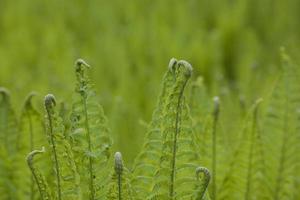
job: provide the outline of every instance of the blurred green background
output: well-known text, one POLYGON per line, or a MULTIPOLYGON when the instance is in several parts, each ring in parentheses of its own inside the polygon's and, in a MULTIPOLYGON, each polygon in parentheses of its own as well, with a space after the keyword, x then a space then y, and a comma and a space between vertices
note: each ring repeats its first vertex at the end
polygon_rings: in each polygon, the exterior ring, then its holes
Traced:
POLYGON ((11 92, 13 102, 19 110, 25 97, 31 91, 36 91, 41 95, 36 104, 42 108, 42 99, 45 94, 52 93, 56 95, 57 99, 70 105, 75 81, 73 64, 77 58, 83 58, 93 67, 90 74, 102 104, 108 117, 115 140, 115 148, 122 151, 124 156, 130 163, 141 146, 145 132, 145 122, 149 121, 156 102, 160 86, 160 81, 171 57, 188 60, 194 67, 194 79, 200 75, 204 77, 204 81, 211 96, 217 95, 224 96, 223 102, 230 114, 236 104, 244 99, 247 106, 255 99, 268 92, 280 68, 279 48, 283 45, 296 63, 300 61, 300 0, 154 0, 117 0, 105 1, 99 0, 73 1, 55 0, 47 1, 33 0, 0 0, 0 86, 7 87, 11 92))

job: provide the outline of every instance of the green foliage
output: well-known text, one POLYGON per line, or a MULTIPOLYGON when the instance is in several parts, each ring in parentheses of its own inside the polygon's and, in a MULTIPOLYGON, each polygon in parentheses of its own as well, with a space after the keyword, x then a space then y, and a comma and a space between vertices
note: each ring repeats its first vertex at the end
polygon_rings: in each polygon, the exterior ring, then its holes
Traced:
MULTIPOLYGON (((44 147, 43 146, 42 150, 35 150, 28 154, 27 159, 27 163, 32 173, 33 179, 34 179, 36 183, 42 200, 48 200, 52 199, 48 184, 47 183, 44 176, 41 174, 40 170, 36 167, 33 158, 38 154, 44 153, 45 151, 44 147)), ((33 200, 33 194, 30 194, 30 196, 33 200)))
MULTIPOLYGON (((292 200, 300 198, 299 188, 300 162, 299 149, 300 139, 299 130, 300 86, 296 83, 300 76, 299 69, 283 51, 281 72, 275 82, 270 95, 265 95, 263 103, 260 98, 248 107, 248 101, 238 99, 231 105, 230 93, 222 93, 212 99, 201 77, 191 82, 191 90, 188 90, 193 68, 187 61, 171 59, 167 71, 163 77, 161 90, 151 121, 147 127, 147 132, 142 148, 138 153, 131 168, 125 167, 121 152, 116 152, 113 159, 111 155, 114 148, 111 131, 108 127, 108 121, 88 75, 89 65, 80 58, 75 64, 76 85, 71 109, 69 111, 67 102, 61 103, 59 111, 56 107, 57 102, 53 94, 46 95, 44 101, 45 114, 44 124, 38 109, 32 101, 33 93, 27 96, 18 121, 15 115, 9 93, 6 89, 0 88, 0 187, 0 200, 34 200, 39 199, 46 200, 145 200, 254 200, 283 199, 292 200), (27 154, 27 169, 25 161, 27 154)), ((131 138, 125 138, 128 142, 131 138)))
POLYGON ((278 78, 271 96, 270 99, 263 128, 264 137, 264 141, 266 145, 266 154, 265 161, 267 165, 266 172, 266 176, 270 185, 270 192, 274 200, 283 199, 292 199, 299 195, 299 191, 295 191, 291 192, 291 188, 299 187, 299 147, 299 116, 300 100, 299 95, 300 88, 298 82, 300 76, 298 67, 293 64, 288 56, 283 51, 282 56, 282 73, 278 78))
POLYGON ((75 161, 82 180, 81 183, 82 191, 84 191, 84 198, 94 200, 103 198, 104 191, 107 184, 107 175, 109 172, 108 160, 109 161, 112 142, 109 135, 109 131, 103 109, 97 102, 94 91, 92 90, 86 71, 90 66, 80 59, 76 61, 75 68, 77 81, 75 90, 76 94, 72 109, 71 120, 72 125, 69 136, 75 156, 75 161))
POLYGON ((16 168, 16 164, 15 162, 17 158, 18 148, 18 130, 16 117, 11 105, 9 92, 4 88, 0 88, 0 131, 0 173, 1 177, 0 182, 0 193, 3 199, 17 199, 17 185, 16 168))
MULTIPOLYGON (((26 98, 21 113, 19 125, 20 129, 18 156, 17 165, 18 163, 18 170, 16 171, 18 179, 19 195, 25 199, 25 195, 29 200, 39 199, 37 187, 35 186, 34 179, 28 167, 24 161, 24 157, 30 152, 40 147, 40 145, 46 145, 46 138, 44 132, 44 128, 42 118, 40 114, 37 109, 33 105, 32 99, 37 93, 30 93, 26 98)), ((47 168, 47 160, 43 159, 43 166, 45 172, 47 168)))
POLYGON ((55 181, 56 188, 54 193, 56 198, 59 200, 68 199, 76 200, 77 199, 81 199, 81 194, 79 185, 80 179, 75 164, 71 147, 64 135, 64 128, 62 122, 62 120, 55 109, 56 101, 53 95, 49 94, 45 98, 46 120, 47 124, 46 124, 48 140, 52 151, 52 162, 54 167, 55 181))

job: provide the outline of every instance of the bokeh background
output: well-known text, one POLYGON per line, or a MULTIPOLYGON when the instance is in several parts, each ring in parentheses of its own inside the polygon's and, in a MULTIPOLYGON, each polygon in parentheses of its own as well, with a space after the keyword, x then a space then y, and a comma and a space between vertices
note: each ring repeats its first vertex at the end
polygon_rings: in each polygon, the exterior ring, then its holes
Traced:
POLYGON ((156 102, 160 86, 160 82, 168 64, 169 59, 173 57, 188 60, 194 67, 193 79, 202 76, 210 96, 220 95, 224 106, 223 112, 231 115, 239 111, 237 104, 249 105, 256 99, 268 93, 277 74, 280 70, 279 48, 283 46, 296 63, 300 61, 300 0, 294 0, 142 0, 113 0, 109 1, 97 0, 53 0, 49 1, 31 0, 0 0, 0 85, 11 90, 12 100, 17 109, 21 108, 25 96, 32 91, 37 91, 40 95, 36 102, 42 112, 42 98, 47 93, 54 93, 58 100, 70 105, 74 88, 74 61, 78 58, 84 58, 92 67, 90 75, 99 96, 99 101, 103 106, 108 117, 115 140, 115 148, 123 153, 129 164, 141 146, 146 128, 145 124, 149 121, 156 102))

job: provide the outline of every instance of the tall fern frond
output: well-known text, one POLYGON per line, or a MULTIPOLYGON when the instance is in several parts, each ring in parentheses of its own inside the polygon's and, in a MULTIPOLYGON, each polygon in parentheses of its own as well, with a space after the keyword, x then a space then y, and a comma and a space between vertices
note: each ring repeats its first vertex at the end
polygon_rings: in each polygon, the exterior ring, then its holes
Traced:
POLYGON ((11 105, 9 92, 4 88, 0 88, 0 178, 0 194, 3 195, 3 199, 17 199, 17 178, 15 173, 16 169, 16 164, 15 162, 17 158, 18 136, 18 127, 17 122, 14 111, 11 105))
MULTIPOLYGON (((18 152, 18 170, 17 168, 19 190, 18 191, 23 199, 28 199, 33 200, 38 198, 37 193, 37 189, 35 185, 33 177, 30 171, 24 162, 24 158, 27 154, 35 149, 41 145, 46 145, 47 142, 44 133, 44 128, 41 115, 34 107, 32 104, 32 99, 36 94, 31 92, 27 97, 23 106, 20 118, 20 132, 18 152)), ((44 170, 44 172, 46 167, 44 163, 44 170)), ((46 160, 43 161, 46 162, 46 160)))
POLYGON ((264 125, 264 140, 266 144, 266 163, 268 164, 266 172, 267 176, 269 179, 272 199, 276 200, 283 199, 292 199, 294 195, 290 190, 294 185, 297 178, 299 184, 299 172, 296 167, 299 166, 299 157, 296 155, 299 154, 300 143, 299 136, 299 119, 300 97, 300 85, 296 84, 299 80, 299 68, 293 64, 289 57, 283 52, 282 55, 282 73, 279 78, 273 91, 268 108, 264 125))
POLYGON ((72 149, 75 155, 75 159, 81 178, 81 186, 84 193, 84 198, 92 200, 102 199, 106 192, 105 192, 108 179, 107 175, 109 172, 109 161, 112 142, 109 134, 110 130, 108 129, 106 115, 105 117, 103 109, 98 102, 94 91, 87 76, 86 71, 90 66, 86 62, 80 59, 75 62, 76 79, 77 77, 76 94, 72 108, 71 121, 72 125, 69 137, 72 145, 72 149))
POLYGON ((130 183, 129 171, 125 168, 123 163, 122 156, 120 152, 116 152, 115 157, 115 162, 114 171, 111 178, 107 195, 107 200, 130 200, 135 199, 133 196, 133 192, 130 183))
POLYGON ((56 103, 54 95, 48 94, 45 98, 46 120, 46 124, 48 139, 50 145, 52 149, 52 161, 54 166, 56 189, 55 195, 58 200, 65 200, 69 199, 72 200, 81 199, 81 194, 79 186, 80 182, 70 145, 64 135, 64 127, 62 123, 62 119, 58 115, 57 110, 56 112, 55 107, 56 103))
POLYGON ((258 99, 248 112, 244 121, 241 138, 237 141, 240 141, 238 145, 234 149, 229 161, 226 174, 224 178, 218 191, 219 197, 218 199, 260 199, 265 199, 266 189, 263 174, 265 166, 264 163, 264 156, 263 145, 260 133, 258 127, 258 106, 262 99, 258 99))
POLYGON ((195 136, 192 130, 192 121, 189 114, 189 109, 185 101, 183 93, 192 72, 192 68, 190 64, 185 61, 180 61, 172 68, 175 81, 166 100, 166 104, 163 110, 162 137, 163 145, 160 154, 159 166, 155 174, 152 192, 149 198, 152 199, 191 199, 195 189, 189 186, 191 185, 195 185, 195 179, 193 175, 199 161, 199 156, 197 152, 195 141, 195 136))
MULTIPOLYGON (((45 178, 40 171, 38 167, 36 167, 36 165, 34 161, 34 158, 36 155, 44 153, 45 151, 44 147, 43 146, 42 150, 34 150, 30 153, 28 155, 26 160, 27 160, 28 167, 30 168, 33 178, 38 188, 39 194, 40 192, 40 198, 38 199, 46 200, 50 200, 52 199, 50 190, 45 178)), ((31 198, 34 199, 34 197, 31 198)))
POLYGON ((156 168, 159 163, 160 153, 162 146, 162 132, 161 128, 163 124, 163 110, 165 106, 172 87, 175 81, 174 76, 173 69, 177 63, 176 59, 172 58, 169 63, 169 66, 167 71, 163 78, 161 92, 159 96, 155 111, 153 113, 151 122, 148 128, 148 130, 144 144, 140 154, 139 154, 135 160, 133 168, 133 177, 132 184, 138 196, 136 197, 139 199, 145 199, 151 193, 151 189, 152 179, 155 173, 156 168))

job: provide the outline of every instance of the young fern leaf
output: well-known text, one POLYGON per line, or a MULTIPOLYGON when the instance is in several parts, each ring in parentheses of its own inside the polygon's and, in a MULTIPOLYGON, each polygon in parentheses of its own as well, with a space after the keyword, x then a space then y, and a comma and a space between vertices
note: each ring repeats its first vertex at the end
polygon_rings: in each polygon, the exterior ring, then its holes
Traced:
POLYGON ((163 142, 160 154, 159 166, 155 174, 154 181, 154 185, 149 199, 191 199, 195 191, 190 186, 191 184, 195 184, 195 178, 192 176, 197 165, 196 164, 199 160, 199 156, 197 152, 195 141, 195 136, 192 130, 191 120, 188 107, 185 102, 183 92, 192 72, 192 68, 190 64, 185 61, 180 61, 172 68, 174 79, 174 83, 171 88, 163 110, 162 135, 162 140, 163 142))
POLYGON ((94 92, 85 71, 90 67, 86 62, 80 59, 75 62, 76 79, 77 77, 76 95, 72 110, 71 119, 72 124, 71 131, 69 136, 74 154, 77 167, 78 167, 81 178, 81 186, 84 193, 84 198, 94 200, 102 199, 106 192, 105 192, 108 179, 107 175, 109 168, 110 148, 111 150, 112 141, 109 135, 109 130, 107 127, 107 120, 104 114, 103 108, 98 103, 94 92))
POLYGON ((195 200, 203 200, 206 193, 205 193, 208 187, 211 177, 210 173, 208 169, 203 167, 198 167, 196 170, 196 180, 197 178, 196 189, 195 200))
POLYGON ((52 149, 52 160, 54 167, 54 171, 56 176, 55 180, 56 184, 56 198, 59 200, 72 200, 81 199, 81 194, 79 184, 80 182, 73 156, 70 145, 67 140, 64 136, 64 128, 62 124, 62 120, 55 109, 56 102, 54 95, 48 94, 45 98, 46 120, 47 121, 46 125, 48 138, 49 143, 52 149))
POLYGON ((134 198, 132 197, 133 193, 131 187, 129 183, 129 178, 127 177, 129 174, 128 170, 124 167, 121 153, 116 151, 115 156, 115 163, 114 170, 109 187, 109 188, 106 199, 111 200, 130 200, 134 198))
POLYGON ((212 137, 212 173, 213 177, 212 182, 212 200, 216 200, 217 199, 216 194, 217 196, 217 184, 216 186, 217 168, 217 125, 219 117, 220 109, 220 102, 219 97, 215 97, 214 100, 214 105, 213 118, 212 137))
POLYGON ((44 147, 40 150, 35 150, 28 154, 27 158, 27 162, 29 169, 30 169, 35 182, 37 184, 38 190, 40 194, 40 198, 43 200, 50 200, 52 199, 50 190, 45 178, 40 171, 35 165, 34 158, 37 154, 41 154, 45 152, 45 148, 44 147))
MULTIPOLYGON (((32 99, 36 94, 33 92, 28 95, 26 99, 21 113, 20 122, 20 132, 18 154, 18 168, 17 172, 19 179, 18 181, 19 189, 18 191, 23 199, 28 199, 33 200, 38 198, 36 194, 37 193, 37 189, 34 182, 34 178, 26 165, 23 160, 26 155, 30 152, 37 148, 41 144, 45 145, 46 141, 44 135, 44 128, 41 117, 40 113, 33 107, 32 103, 32 99)), ((46 165, 45 163, 43 167, 45 169, 46 165)))
POLYGON ((17 166, 16 166, 18 142, 18 129, 16 117, 11 105, 9 92, 4 88, 0 88, 0 178, 0 192, 2 199, 17 199, 17 183, 16 170, 17 166))
POLYGON ((141 199, 143 200, 150 195, 151 189, 152 179, 155 173, 156 168, 159 164, 160 152, 162 148, 162 132, 161 128, 163 124, 163 110, 165 106, 172 87, 175 81, 173 71, 174 68, 177 63, 176 59, 172 58, 169 63, 169 66, 167 71, 163 78, 161 92, 159 96, 155 111, 153 113, 151 122, 148 128, 148 130, 144 144, 140 154, 139 154, 135 160, 133 168, 133 178, 131 182, 137 194, 137 199, 141 199))

